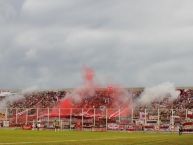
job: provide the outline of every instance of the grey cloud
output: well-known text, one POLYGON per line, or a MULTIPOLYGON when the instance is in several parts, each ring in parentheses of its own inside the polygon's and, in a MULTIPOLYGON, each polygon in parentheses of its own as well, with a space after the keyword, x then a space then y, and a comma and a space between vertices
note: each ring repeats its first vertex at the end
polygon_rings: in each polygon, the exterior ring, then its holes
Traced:
POLYGON ((0 78, 0 88, 24 88, 34 86, 41 88, 55 88, 74 87, 82 83, 81 76, 81 72, 84 65, 92 66, 100 76, 104 76, 115 82, 122 84, 129 87, 136 86, 143 86, 157 84, 166 81, 174 82, 177 85, 191 85, 192 75, 192 49, 193 45, 192 40, 193 34, 192 19, 193 13, 192 9, 193 1, 156 1, 151 0, 147 1, 140 0, 134 1, 120 0, 122 1, 112 0, 74 0, 70 1, 56 0, 20 0, 16 2, 13 0, 0 0, 0 23, 0 65, 1 69, 0 78))

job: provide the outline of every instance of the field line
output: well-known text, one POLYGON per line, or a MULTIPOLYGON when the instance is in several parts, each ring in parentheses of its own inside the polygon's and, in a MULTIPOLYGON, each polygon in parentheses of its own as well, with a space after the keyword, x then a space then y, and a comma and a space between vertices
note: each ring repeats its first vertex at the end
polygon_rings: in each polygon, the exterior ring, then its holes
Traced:
POLYGON ((118 137, 114 138, 109 138, 95 139, 86 139, 74 140, 70 139, 72 140, 62 140, 52 141, 48 141, 34 142, 16 142, 4 143, 0 143, 0 145, 8 145, 23 144, 33 144, 48 143, 58 143, 62 142, 60 143, 65 142, 77 142, 84 141, 82 142, 87 141, 98 141, 111 140, 124 139, 137 138, 135 137, 118 137))

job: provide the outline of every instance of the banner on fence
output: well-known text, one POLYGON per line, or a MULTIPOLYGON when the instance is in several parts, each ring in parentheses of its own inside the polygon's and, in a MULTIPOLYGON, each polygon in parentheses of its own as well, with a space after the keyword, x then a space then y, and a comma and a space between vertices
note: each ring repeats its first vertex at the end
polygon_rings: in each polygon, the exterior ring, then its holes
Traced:
POLYGON ((3 127, 9 127, 9 121, 3 121, 3 127))

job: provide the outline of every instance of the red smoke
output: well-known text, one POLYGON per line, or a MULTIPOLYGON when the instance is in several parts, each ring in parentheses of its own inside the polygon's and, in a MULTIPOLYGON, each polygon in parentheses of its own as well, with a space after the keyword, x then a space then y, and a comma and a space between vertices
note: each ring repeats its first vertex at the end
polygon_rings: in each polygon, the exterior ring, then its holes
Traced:
MULTIPOLYGON (((57 108, 61 108, 60 115, 67 115, 67 117, 70 113, 70 109, 67 108, 84 108, 84 112, 85 116, 89 112, 90 112, 90 116, 93 116, 92 111, 89 111, 94 108, 92 107, 99 108, 103 107, 107 108, 114 108, 114 111, 110 111, 110 109, 109 109, 108 113, 109 117, 114 117, 119 115, 120 114, 122 116, 126 116, 131 113, 132 104, 132 99, 129 95, 127 91, 128 90, 123 89, 123 88, 116 85, 110 85, 105 88, 101 88, 97 86, 94 82, 94 72, 91 68, 85 67, 84 70, 84 74, 85 84, 79 88, 76 89, 69 94, 62 100, 60 102, 56 107, 57 108)), ((59 112, 54 110, 56 110, 57 109, 53 109, 51 115, 57 114, 59 112)))
POLYGON ((84 76, 86 81, 88 82, 93 81, 94 76, 94 72, 91 68, 87 67, 84 67, 84 76))

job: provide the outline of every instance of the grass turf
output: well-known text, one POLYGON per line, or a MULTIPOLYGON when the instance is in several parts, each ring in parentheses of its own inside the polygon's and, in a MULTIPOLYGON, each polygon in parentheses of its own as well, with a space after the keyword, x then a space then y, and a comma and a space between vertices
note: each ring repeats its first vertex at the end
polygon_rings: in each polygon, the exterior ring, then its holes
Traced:
POLYGON ((193 134, 184 134, 181 136, 175 133, 139 133, 117 132, 92 132, 70 131, 61 131, 57 132, 51 131, 32 131, 16 130, 2 129, 4 130, 0 130, 0 145, 26 145, 61 145, 193 145, 193 134))

